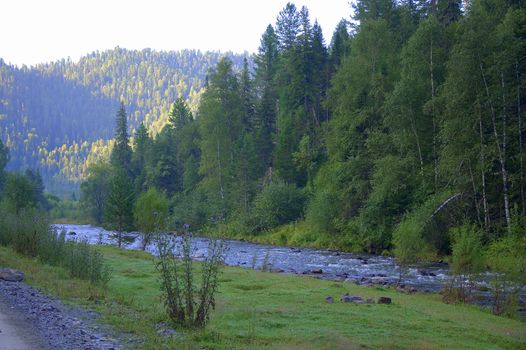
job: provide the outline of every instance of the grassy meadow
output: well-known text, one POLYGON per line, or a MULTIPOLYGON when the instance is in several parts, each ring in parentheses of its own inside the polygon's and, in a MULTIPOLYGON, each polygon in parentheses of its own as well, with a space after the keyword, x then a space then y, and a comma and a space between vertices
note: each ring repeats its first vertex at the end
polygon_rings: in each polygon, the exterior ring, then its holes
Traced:
POLYGON ((112 270, 112 277, 105 291, 91 286, 86 282, 70 278, 65 270, 40 264, 37 260, 21 256, 4 247, 0 247, 0 266, 9 266, 24 271, 28 283, 66 301, 94 309, 101 313, 103 321, 112 325, 116 332, 142 339, 135 343, 137 348, 150 349, 369 349, 526 349, 526 323, 493 315, 473 305, 446 305, 440 299, 440 295, 405 295, 388 288, 373 288, 286 274, 275 274, 227 266, 223 271, 215 310, 207 327, 203 330, 176 329, 175 335, 165 336, 157 331, 169 324, 160 299, 159 285, 153 257, 141 251, 128 251, 105 246, 100 248, 112 270), (343 303, 338 300, 345 293, 369 298, 390 297, 393 301, 392 305, 343 303), (330 294, 335 300, 333 304, 326 303, 324 298, 330 294))

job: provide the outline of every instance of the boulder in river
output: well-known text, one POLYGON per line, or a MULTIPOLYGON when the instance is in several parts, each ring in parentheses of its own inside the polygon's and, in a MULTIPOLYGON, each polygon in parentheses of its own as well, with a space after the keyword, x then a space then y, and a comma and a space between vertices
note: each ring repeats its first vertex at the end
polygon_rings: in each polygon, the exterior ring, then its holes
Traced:
POLYGON ((72 236, 77 235, 77 233, 73 231, 69 231, 71 232, 68 232, 68 235, 72 236))
POLYGON ((312 272, 310 273, 315 274, 322 274, 323 272, 323 270, 321 269, 315 269, 310 271, 312 272))
POLYGON ((423 269, 419 269, 418 271, 420 275, 424 276, 435 277, 436 277, 436 274, 430 271, 423 269))
POLYGON ((14 269, 8 268, 1 268, 0 271, 0 279, 7 281, 16 282, 23 281, 24 277, 24 273, 20 271, 14 269))
POLYGON ((378 302, 378 304, 391 304, 392 302, 391 298, 387 297, 379 297, 378 302))

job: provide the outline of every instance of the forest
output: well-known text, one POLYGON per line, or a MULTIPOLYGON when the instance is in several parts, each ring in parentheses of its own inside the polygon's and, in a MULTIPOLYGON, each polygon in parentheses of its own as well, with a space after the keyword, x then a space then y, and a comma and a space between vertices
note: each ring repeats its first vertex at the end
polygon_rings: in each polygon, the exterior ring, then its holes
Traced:
MULTIPOLYGON (((524 142, 526 11, 522 2, 513 0, 427 1, 357 0, 352 21, 341 20, 327 44, 317 21, 312 22, 308 9, 288 3, 262 34, 258 51, 253 57, 253 68, 247 57, 241 67, 225 56, 209 71, 198 107, 193 110, 192 101, 180 96, 171 107, 167 123, 157 132, 143 123, 130 135, 128 123, 138 120, 123 99, 116 118, 115 143, 108 160, 92 164, 82 188, 82 200, 96 222, 122 230, 134 229, 134 203, 164 203, 170 208, 166 226, 175 230, 189 226, 192 230, 279 244, 329 247, 353 251, 396 255, 402 264, 450 255, 479 257, 483 246, 492 247, 495 256, 506 254, 524 260, 525 235, 524 142)), ((464 266, 468 271, 477 264, 468 260, 464 266)))
MULTIPOLYGON (((192 50, 161 52, 145 49, 140 51, 117 48, 113 50, 92 53, 75 62, 68 59, 29 67, 8 65, 0 58, 0 137, 10 150, 9 170, 39 169, 48 191, 62 197, 71 197, 73 191, 78 196, 79 182, 85 178, 87 167, 92 163, 109 157, 112 141, 114 114, 120 100, 124 101, 128 110, 130 127, 134 131, 142 121, 153 133, 157 133, 166 123, 171 104, 179 97, 184 98, 193 110, 197 107, 208 69, 215 66, 220 57, 226 56, 218 52, 203 52, 192 50)), ((243 56, 226 53, 240 68, 243 56)))

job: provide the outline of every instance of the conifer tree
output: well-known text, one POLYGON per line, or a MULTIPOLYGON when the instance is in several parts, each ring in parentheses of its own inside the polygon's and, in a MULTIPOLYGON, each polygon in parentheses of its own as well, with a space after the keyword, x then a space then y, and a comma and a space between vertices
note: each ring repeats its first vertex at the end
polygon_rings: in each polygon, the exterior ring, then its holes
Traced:
POLYGON ((278 40, 273 28, 270 24, 262 36, 258 50, 258 54, 254 57, 255 69, 255 82, 257 94, 259 97, 257 103, 254 126, 255 130, 255 142, 257 151, 264 170, 272 167, 272 154, 274 147, 274 136, 276 129, 277 107, 277 95, 275 85, 275 80, 278 57, 278 40))
POLYGON ((119 169, 123 169, 127 176, 132 176, 131 159, 132 151, 129 143, 129 139, 127 127, 127 117, 125 109, 124 102, 121 102, 119 110, 117 114, 116 123, 115 139, 115 143, 111 155, 111 163, 114 167, 119 169))
POLYGON ((113 172, 110 184, 110 188, 105 206, 105 222, 107 226, 117 232, 118 246, 121 247, 122 243, 123 233, 133 228, 134 216, 133 218, 134 197, 133 188, 128 176, 123 169, 114 169, 113 172))
POLYGON ((150 156, 151 150, 152 141, 146 128, 142 122, 138 128, 135 134, 134 141, 134 148, 132 156, 132 163, 133 171, 135 179, 134 180, 135 189, 136 195, 146 189, 147 181, 147 173, 148 157, 150 156))

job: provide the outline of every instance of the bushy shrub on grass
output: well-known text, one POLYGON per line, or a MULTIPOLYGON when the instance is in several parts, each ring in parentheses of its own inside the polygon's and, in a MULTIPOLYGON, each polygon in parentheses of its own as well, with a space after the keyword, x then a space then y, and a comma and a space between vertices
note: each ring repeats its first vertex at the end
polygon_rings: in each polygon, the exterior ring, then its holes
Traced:
POLYGON ((225 248, 222 241, 210 239, 207 257, 201 267, 201 283, 198 287, 194 279, 191 256, 191 237, 188 233, 182 237, 178 248, 173 237, 166 235, 159 235, 157 245, 159 258, 156 268, 160 274, 161 288, 164 304, 169 317, 174 323, 189 327, 203 328, 209 320, 210 312, 215 306, 215 294, 219 285, 218 277, 223 264, 225 248))

